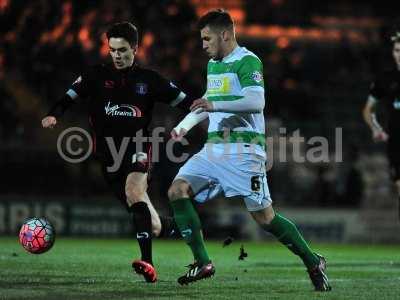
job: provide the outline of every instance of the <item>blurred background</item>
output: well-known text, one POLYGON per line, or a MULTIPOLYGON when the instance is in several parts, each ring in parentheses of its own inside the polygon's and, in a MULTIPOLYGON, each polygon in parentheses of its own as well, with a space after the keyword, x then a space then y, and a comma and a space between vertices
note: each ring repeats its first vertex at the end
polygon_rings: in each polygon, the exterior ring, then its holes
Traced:
MULTIPOLYGON (((130 21, 139 27, 140 41, 137 59, 143 66, 153 68, 172 80, 183 90, 199 96, 205 92, 207 58, 202 51, 195 20, 209 10, 221 7, 227 9, 235 20, 239 43, 256 53, 263 62, 266 87, 266 116, 267 136, 274 139, 268 150, 272 167, 268 172, 270 188, 275 208, 294 219, 309 239, 340 242, 400 242, 397 200, 389 175, 385 146, 372 143, 370 132, 362 120, 361 110, 366 100, 371 82, 377 73, 393 64, 389 34, 395 23, 400 4, 382 5, 382 1, 368 1, 264 0, 219 0, 111 1, 46 0, 26 1, 0 0, 0 171, 0 234, 15 234, 24 219, 34 216, 45 216, 55 225, 58 232, 65 235, 110 236, 129 235, 131 226, 128 215, 104 183, 98 164, 91 159, 79 164, 66 163, 57 153, 57 136, 63 129, 74 126, 89 128, 85 108, 77 105, 67 112, 59 127, 53 130, 42 130, 41 121, 53 103, 63 95, 85 66, 109 60, 105 31, 113 22, 130 21), (299 163, 292 159, 291 143, 286 138, 298 129, 305 141, 316 136, 325 137, 329 142, 329 160, 299 163), (278 138, 283 138, 288 153, 286 162, 280 162, 277 153, 283 150, 278 138), (344 162, 334 162, 339 150, 344 162), (340 139, 336 128, 342 128, 340 139)), ((233 237, 268 239, 249 217, 243 204, 238 200, 228 201, 220 199, 199 207, 207 236, 213 238, 233 237)), ((170 214, 166 192, 180 165, 162 158, 154 166, 150 187, 151 199, 162 214, 170 214)), ((152 127, 166 126, 165 142, 169 132, 184 115, 181 111, 159 104, 154 111, 152 127)), ((207 123, 191 131, 188 138, 191 145, 174 150, 196 153, 205 141, 207 123)), ((301 150, 304 154, 312 145, 303 142, 301 150)))

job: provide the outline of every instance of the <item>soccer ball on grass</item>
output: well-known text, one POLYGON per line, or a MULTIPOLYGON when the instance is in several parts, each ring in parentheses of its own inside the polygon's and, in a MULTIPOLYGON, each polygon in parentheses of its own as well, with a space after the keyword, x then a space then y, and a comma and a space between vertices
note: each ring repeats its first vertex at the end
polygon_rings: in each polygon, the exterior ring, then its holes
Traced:
POLYGON ((40 254, 45 252, 49 250, 53 246, 55 238, 55 232, 53 226, 46 219, 42 218, 33 218, 26 221, 22 226, 19 233, 19 240, 24 249, 31 253, 36 254, 40 254))

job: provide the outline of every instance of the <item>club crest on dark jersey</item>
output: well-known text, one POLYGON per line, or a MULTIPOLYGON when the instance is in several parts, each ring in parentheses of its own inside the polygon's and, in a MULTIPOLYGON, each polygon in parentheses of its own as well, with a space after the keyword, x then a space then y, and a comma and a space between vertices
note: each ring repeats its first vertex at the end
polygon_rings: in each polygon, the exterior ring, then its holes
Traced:
POLYGON ((136 93, 140 95, 144 95, 147 94, 147 84, 143 83, 137 83, 136 86, 136 93))
POLYGON ((118 117, 142 117, 142 113, 140 109, 137 107, 133 105, 127 104, 115 104, 113 105, 110 100, 105 108, 105 112, 107 116, 118 117))

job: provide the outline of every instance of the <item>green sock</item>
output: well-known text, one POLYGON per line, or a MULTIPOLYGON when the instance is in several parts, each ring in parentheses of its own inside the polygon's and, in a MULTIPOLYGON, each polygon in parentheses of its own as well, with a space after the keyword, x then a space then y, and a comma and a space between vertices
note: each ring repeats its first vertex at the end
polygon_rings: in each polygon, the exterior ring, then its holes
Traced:
POLYGON ((307 268, 311 268, 319 263, 319 259, 312 251, 298 230, 294 223, 282 216, 277 213, 274 218, 270 224, 263 227, 264 229, 272 234, 283 244, 292 252, 300 257, 303 261, 307 268))
POLYGON ((190 247, 192 251, 195 260, 202 265, 206 264, 210 262, 205 246, 201 232, 201 225, 199 217, 192 203, 190 198, 182 198, 170 202, 174 213, 175 221, 180 231, 182 236, 190 247))

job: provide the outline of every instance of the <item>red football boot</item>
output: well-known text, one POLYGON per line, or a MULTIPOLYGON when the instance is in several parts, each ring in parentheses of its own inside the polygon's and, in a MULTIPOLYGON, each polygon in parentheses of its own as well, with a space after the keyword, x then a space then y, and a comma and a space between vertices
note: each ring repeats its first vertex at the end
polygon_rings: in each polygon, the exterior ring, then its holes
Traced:
POLYGON ((132 262, 132 267, 137 274, 143 275, 144 279, 145 277, 146 282, 150 282, 153 283, 157 281, 157 275, 155 269, 150 263, 140 260, 136 260, 132 262))

